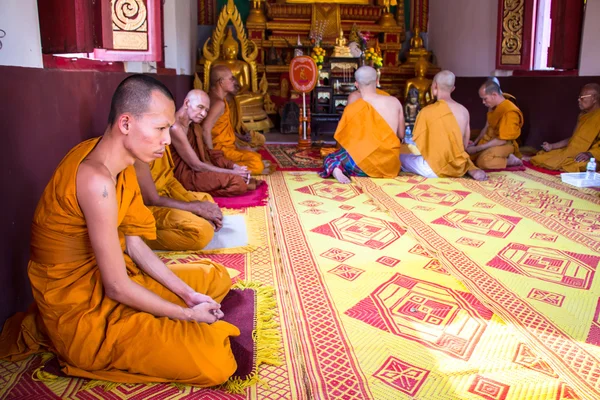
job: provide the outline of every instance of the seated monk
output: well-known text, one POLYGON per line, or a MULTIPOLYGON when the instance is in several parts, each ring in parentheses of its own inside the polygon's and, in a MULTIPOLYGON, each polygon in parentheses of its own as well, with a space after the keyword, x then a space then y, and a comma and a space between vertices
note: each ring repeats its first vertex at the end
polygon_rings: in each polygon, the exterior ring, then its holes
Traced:
POLYGON ((186 190, 174 176, 174 163, 168 146, 161 157, 149 164, 137 160, 134 164, 144 203, 151 211, 156 221, 156 239, 147 241, 148 246, 154 250, 167 250, 180 251, 201 250, 212 240, 214 233, 222 227, 222 213, 209 194, 200 192, 193 192, 186 190))
POLYGON ((455 76, 451 71, 445 70, 435 75, 431 87, 432 95, 437 99, 436 103, 427 106, 421 110, 416 119, 413 134, 413 139, 421 155, 403 154, 400 157, 403 171, 414 173, 428 178, 461 177, 467 174, 477 180, 487 180, 486 173, 475 166, 466 151, 469 141, 470 133, 469 122, 470 118, 468 110, 463 106, 452 99, 451 94, 455 88, 455 76))
POLYGON ((377 75, 374 68, 367 66, 362 66, 355 73, 355 84, 362 97, 346 106, 333 138, 342 146, 339 150, 326 156, 324 160, 324 170, 318 174, 324 178, 332 175, 341 183, 350 183, 348 176, 364 176, 389 178, 397 176, 400 170, 400 142, 404 134, 404 118, 401 104, 395 97, 376 94, 376 83, 377 75))
POLYGON ((470 155, 476 166, 482 169, 503 169, 509 166, 518 166, 522 164, 518 145, 516 141, 520 136, 523 123, 523 116, 520 110, 510 101, 505 99, 498 84, 492 80, 488 80, 479 88, 479 95, 486 107, 490 110, 487 114, 487 124, 473 144, 468 146, 466 150, 470 155))
POLYGON ((210 149, 216 149, 222 151, 225 157, 239 165, 246 166, 252 174, 266 174, 270 173, 270 163, 264 162, 259 154, 253 151, 239 149, 236 145, 236 134, 231 119, 229 106, 226 98, 231 95, 235 95, 239 86, 230 69, 225 66, 217 66, 212 69, 210 77, 210 97, 211 107, 207 115, 202 124, 205 145, 210 149))
POLYGON ((255 180, 251 179, 247 167, 240 166, 225 158, 222 152, 217 150, 208 150, 205 146, 200 124, 206 116, 210 107, 210 100, 207 94, 201 90, 194 89, 188 93, 183 105, 176 113, 176 121, 170 130, 172 143, 171 148, 174 165, 174 175, 187 190, 208 193, 213 196, 223 197, 238 196, 255 189, 257 184, 255 180))
POLYGON ((128 383, 178 382, 208 387, 224 383, 238 368, 230 346, 230 337, 240 335, 237 327, 223 321, 219 303, 229 291, 231 282, 227 269, 206 259, 193 264, 165 266, 141 238, 154 239, 156 234, 154 217, 143 203, 133 164, 136 159, 148 163, 161 157, 169 143, 169 128, 175 121, 175 105, 172 95, 163 84, 146 75, 132 75, 121 83, 113 96, 108 126, 103 137, 85 141, 72 149, 61 162, 46 187, 33 217, 30 261, 27 269, 35 303, 27 313, 19 313, 6 322, 0 338, 0 358, 16 361, 38 352, 51 351, 57 355, 64 374, 91 379, 128 383))
POLYGON ((569 172, 581 172, 586 170, 586 165, 590 158, 600 159, 600 85, 594 83, 585 85, 582 89, 579 97, 578 102, 581 113, 578 118, 577 125, 572 137, 553 144, 545 142, 542 145, 543 150, 529 160, 534 165, 553 170, 559 170, 569 172))

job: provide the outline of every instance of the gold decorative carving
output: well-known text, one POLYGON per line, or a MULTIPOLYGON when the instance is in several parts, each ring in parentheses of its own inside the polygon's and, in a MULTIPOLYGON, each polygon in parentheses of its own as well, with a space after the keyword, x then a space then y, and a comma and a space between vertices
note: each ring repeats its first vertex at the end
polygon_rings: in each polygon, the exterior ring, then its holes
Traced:
POLYGON ((148 50, 148 14, 146 5, 143 0, 111 0, 113 33, 113 48, 121 50, 148 50))
POLYGON ((524 13, 525 0, 504 0, 503 17, 503 28, 501 48, 501 58, 502 64, 511 65, 521 65, 523 37, 524 13))
POLYGON ((238 40, 241 44, 241 53, 243 60, 250 66, 251 79, 251 92, 258 92, 257 66, 256 61, 258 54, 258 48, 255 42, 247 38, 245 29, 240 15, 232 0, 228 0, 227 5, 222 9, 215 29, 210 39, 205 42, 203 48, 203 55, 205 59, 204 66, 204 75, 205 79, 204 86, 204 90, 208 92, 210 83, 209 79, 207 79, 210 75, 211 64, 219 58, 221 50, 221 45, 225 37, 225 30, 230 20, 236 31, 238 40))
POLYGON ((338 37, 341 27, 340 7, 339 4, 313 4, 312 9, 311 32, 317 31, 317 24, 325 22, 324 30, 322 34, 322 40, 332 40, 338 37))

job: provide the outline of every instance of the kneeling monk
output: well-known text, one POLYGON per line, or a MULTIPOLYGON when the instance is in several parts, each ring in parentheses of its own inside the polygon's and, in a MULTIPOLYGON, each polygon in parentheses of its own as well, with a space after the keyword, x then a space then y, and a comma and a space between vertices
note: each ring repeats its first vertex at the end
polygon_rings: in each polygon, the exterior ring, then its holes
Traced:
POLYGON ((484 169, 503 169, 509 166, 521 166, 519 147, 516 141, 520 135, 524 120, 521 112, 515 104, 505 98, 498 84, 492 80, 488 80, 479 88, 479 95, 484 105, 490 110, 487 114, 487 124, 473 144, 466 149, 477 167, 484 169))
POLYGON ((249 150, 242 150, 237 147, 236 142, 236 135, 232 122, 227 97, 233 96, 237 93, 239 86, 230 69, 225 66, 216 66, 211 70, 210 83, 210 95, 211 107, 207 115, 202 124, 205 141, 209 149, 213 149, 221 150, 226 158, 242 166, 246 166, 252 174, 266 174, 270 173, 269 162, 263 162, 262 157, 256 152, 249 150))
POLYGON ((210 100, 207 94, 200 90, 194 89, 188 93, 181 108, 176 113, 176 122, 170 129, 172 142, 171 147, 174 166, 174 175, 186 189, 199 192, 206 192, 213 196, 225 197, 241 195, 256 188, 256 181, 250 178, 247 168, 235 164, 224 156, 222 151, 216 150, 208 150, 205 145, 200 124, 206 116, 210 107, 210 100))
POLYGON ((468 110, 463 106, 452 99, 451 94, 455 88, 455 76, 451 71, 445 70, 435 75, 431 88, 432 95, 437 99, 436 103, 427 106, 421 110, 417 117, 414 128, 413 139, 421 155, 407 154, 401 154, 402 170, 420 175, 428 178, 461 177, 468 174, 477 180, 487 180, 486 173, 475 166, 465 150, 469 142, 470 133, 469 122, 470 118, 468 110))
POLYGON ((230 345, 230 337, 240 335, 236 327, 223 321, 219 303, 229 291, 231 282, 226 269, 207 260, 194 264, 166 267, 141 238, 155 238, 155 222, 149 210, 144 206, 133 165, 136 159, 147 163, 159 157, 169 143, 169 128, 174 122, 175 106, 171 92, 161 83, 145 75, 132 75, 122 82, 113 96, 108 127, 103 137, 86 141, 73 148, 61 162, 44 191, 33 218, 30 261, 27 269, 36 305, 26 314, 21 312, 6 322, 0 340, 0 358, 20 360, 35 352, 51 351, 57 354, 64 372, 72 376, 126 383, 159 382, 178 382, 203 386, 222 384, 233 374, 237 367, 230 345))
POLYGON ((400 170, 400 141, 404 135, 404 118, 401 103, 394 97, 376 94, 376 71, 371 67, 365 66, 359 68, 355 74, 356 85, 362 96, 352 103, 347 105, 335 133, 334 138, 341 146, 339 150, 326 156, 324 163, 324 170, 318 174, 324 178, 333 175, 340 183, 350 183, 348 176, 364 176, 389 178, 397 176, 400 170))
POLYGON ((596 84, 588 84, 583 87, 578 100, 579 106, 581 113, 578 118, 577 125, 571 138, 552 144, 544 142, 542 146, 543 150, 529 160, 533 164, 547 169, 556 170, 560 170, 568 172, 578 172, 585 171, 587 163, 590 158, 600 159, 600 85, 596 84))

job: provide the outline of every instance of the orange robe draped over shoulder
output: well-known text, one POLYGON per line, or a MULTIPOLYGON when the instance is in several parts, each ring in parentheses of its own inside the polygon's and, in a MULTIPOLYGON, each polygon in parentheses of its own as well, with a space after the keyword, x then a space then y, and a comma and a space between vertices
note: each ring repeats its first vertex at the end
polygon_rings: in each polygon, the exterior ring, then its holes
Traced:
MULTIPOLYGON (((35 303, 28 313, 19 313, 6 322, 0 340, 0 358, 16 361, 34 353, 48 350, 57 354, 63 370, 66 374, 85 378, 128 383, 155 382, 178 382, 208 386, 223 383, 236 369, 236 362, 231 351, 229 337, 239 335, 239 330, 227 322, 219 321, 211 325, 160 318, 131 308, 106 296, 97 262, 90 243, 85 217, 78 203, 76 191, 77 168, 98 142, 97 138, 86 141, 72 149, 57 168, 43 193, 34 215, 31 242, 31 255, 28 271, 35 303)), ((187 307, 178 297, 139 269, 125 253, 125 235, 155 238, 154 218, 143 202, 134 168, 130 166, 117 176, 116 197, 118 204, 118 232, 128 275, 135 282, 171 302, 187 307)), ((230 289, 231 281, 224 267, 206 260, 199 263, 169 267, 195 290, 221 301, 230 289)))
POLYGON ((239 150, 236 146, 236 138, 233 125, 231 121, 229 105, 224 100, 224 112, 217 120, 211 132, 214 149, 221 150, 225 156, 227 158, 239 165, 247 166, 249 170, 252 174, 261 174, 265 168, 261 156, 256 152, 245 150, 239 150))
POLYGON ((435 174, 439 177, 461 177, 469 171, 476 168, 465 150, 461 130, 455 117, 447 103, 442 100, 422 109, 418 115, 414 127, 413 138, 421 154, 435 174))
MULTIPOLYGON (((156 221, 157 236, 155 240, 148 240, 147 244, 154 250, 189 251, 200 250, 207 246, 214 236, 214 227, 206 220, 188 211, 173 208, 153 206, 149 207, 156 221)), ((199 192, 193 192, 186 190, 174 175, 174 163, 168 146, 162 158, 154 161, 150 165, 151 172, 158 194, 162 196, 185 202, 200 201, 207 201, 214 202, 210 194, 199 192)))
MULTIPOLYGON (((242 177, 234 174, 206 171, 194 171, 178 154, 174 146, 171 144, 171 149, 174 166, 174 175, 181 183, 185 189, 193 191, 210 193, 211 196, 224 197, 236 196, 241 195, 247 192, 248 186, 242 177)), ((191 124, 188 130, 187 139, 200 161, 221 168, 228 169, 232 169, 234 164, 231 160, 228 160, 220 150, 207 150, 202 139, 202 129, 200 125, 196 124, 191 124)))
POLYGON ((553 150, 549 152, 541 151, 529 161, 533 164, 547 169, 556 170, 560 170, 568 172, 580 172, 586 170, 587 161, 581 162, 577 162, 573 159, 580 153, 585 152, 590 152, 595 159, 600 159, 600 109, 584 114, 580 114, 576 128, 567 146, 564 148, 553 150))
POLYGON ((516 105, 508 100, 503 100, 493 111, 487 112, 487 119, 488 125, 486 133, 478 144, 484 144, 494 139, 498 139, 507 141, 506 145, 492 147, 472 155, 471 157, 477 167, 484 169, 504 169, 507 165, 507 159, 511 153, 520 158, 521 157, 517 140, 520 136, 524 120, 522 113, 516 105))
POLYGON ((397 176, 400 170, 400 141, 394 131, 373 106, 361 98, 346 107, 334 135, 335 140, 347 151, 358 166, 370 177, 391 178, 397 176))

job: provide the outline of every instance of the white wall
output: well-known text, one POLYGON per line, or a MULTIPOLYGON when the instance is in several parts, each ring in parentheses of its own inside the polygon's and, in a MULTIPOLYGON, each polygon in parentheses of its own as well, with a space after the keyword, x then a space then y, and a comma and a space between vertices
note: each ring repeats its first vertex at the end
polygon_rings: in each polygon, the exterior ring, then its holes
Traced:
POLYGON ((498 2, 493 0, 429 0, 429 19, 428 42, 429 49, 433 51, 437 59, 437 65, 454 72, 456 76, 489 76, 495 68, 495 53, 496 45, 498 2))
MULTIPOLYGON (((434 52, 439 66, 452 71, 458 76, 466 77, 473 76, 490 76, 495 69, 495 60, 497 29, 498 0, 430 0, 429 8, 430 12, 428 39, 428 48, 434 52)), ((584 23, 580 61, 580 75, 600 75, 600 4, 600 0, 588 0, 584 23)))
POLYGON ((579 74, 589 76, 600 76, 600 0, 588 0, 587 3, 583 30, 581 51, 580 58, 580 67, 579 74))
POLYGON ((0 29, 6 32, 5 37, 1 38, 2 46, 0 50, 0 65, 13 66, 32 67, 43 68, 43 63, 41 49, 41 44, 37 6, 37 0, 0 0, 0 29))
POLYGON ((164 6, 164 14, 165 68, 172 68, 176 70, 178 74, 193 75, 195 71, 195 67, 197 50, 197 0, 166 0, 164 6))

